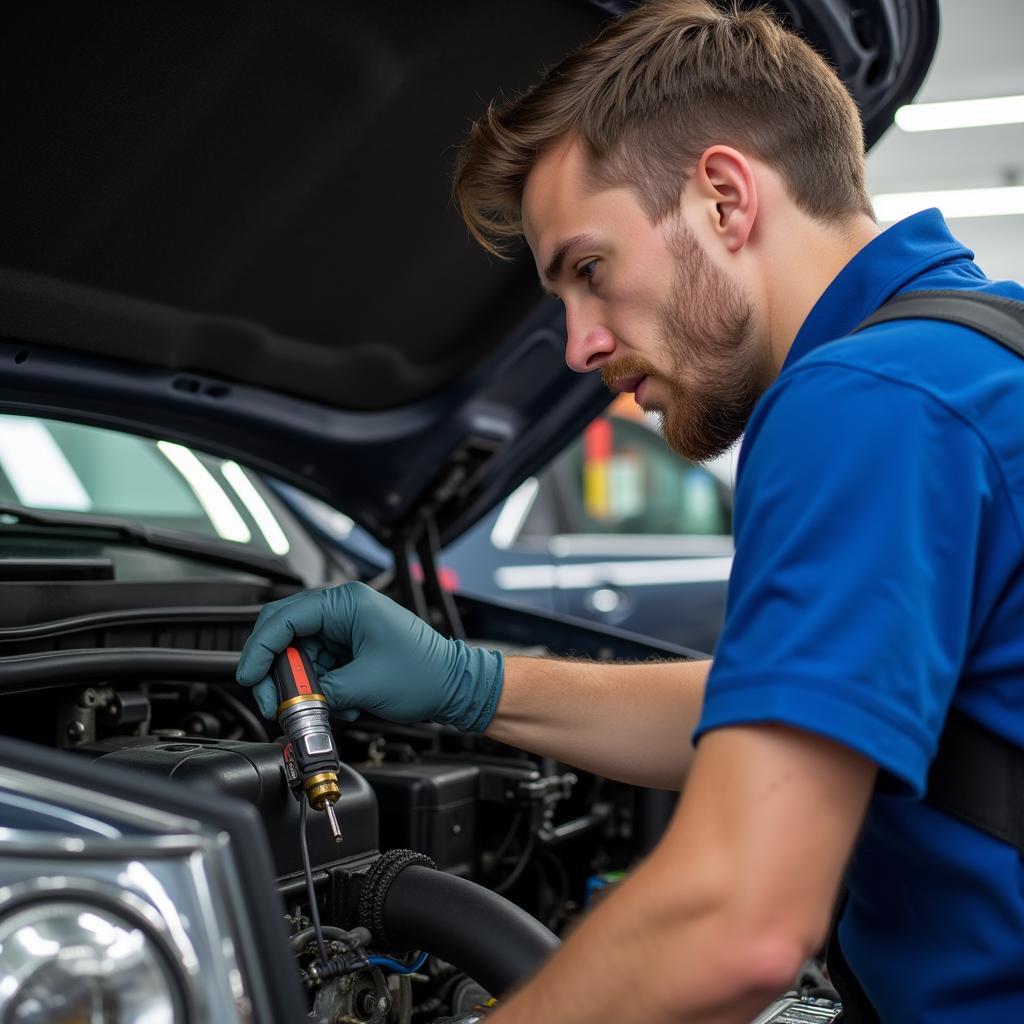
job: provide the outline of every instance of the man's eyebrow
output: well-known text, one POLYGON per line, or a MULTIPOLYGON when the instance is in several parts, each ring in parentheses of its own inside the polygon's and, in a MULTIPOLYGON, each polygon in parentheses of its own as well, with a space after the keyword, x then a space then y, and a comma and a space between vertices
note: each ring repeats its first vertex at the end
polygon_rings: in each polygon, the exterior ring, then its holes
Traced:
POLYGON ((594 237, 591 233, 582 233, 560 242, 555 248, 543 274, 542 287, 545 281, 556 281, 562 273, 562 265, 568 253, 578 246, 592 241, 594 237))

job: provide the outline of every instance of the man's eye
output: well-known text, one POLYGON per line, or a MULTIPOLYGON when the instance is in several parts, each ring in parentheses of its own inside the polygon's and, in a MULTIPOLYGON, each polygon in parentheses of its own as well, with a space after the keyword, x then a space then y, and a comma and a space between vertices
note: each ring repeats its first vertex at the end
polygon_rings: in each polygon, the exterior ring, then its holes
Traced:
POLYGON ((595 258, 584 262, 578 265, 576 269, 576 276, 580 278, 585 278, 593 280, 599 260, 595 258))

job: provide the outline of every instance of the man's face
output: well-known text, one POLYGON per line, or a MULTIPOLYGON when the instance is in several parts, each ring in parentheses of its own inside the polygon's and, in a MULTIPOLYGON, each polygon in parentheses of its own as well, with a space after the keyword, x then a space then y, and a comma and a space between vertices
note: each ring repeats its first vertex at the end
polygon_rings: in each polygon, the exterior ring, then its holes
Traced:
POLYGON ((741 435, 754 405, 768 382, 767 353, 755 336, 753 306, 741 289, 713 261, 679 213, 653 226, 632 190, 624 188, 594 190, 587 177, 585 156, 575 144, 552 149, 540 159, 527 179, 522 206, 524 229, 545 288, 560 297, 565 305, 568 333, 566 360, 577 372, 599 370, 608 388, 634 393, 638 406, 661 415, 661 431, 667 443, 683 456, 700 462, 728 449, 741 435))

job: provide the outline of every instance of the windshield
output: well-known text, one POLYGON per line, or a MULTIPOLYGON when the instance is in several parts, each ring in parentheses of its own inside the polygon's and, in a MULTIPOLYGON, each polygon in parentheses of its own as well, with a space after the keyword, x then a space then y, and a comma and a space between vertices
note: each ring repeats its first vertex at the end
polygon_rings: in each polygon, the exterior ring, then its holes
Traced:
POLYGON ((175 443, 74 423, 26 416, 0 415, 0 503, 13 503, 35 509, 123 519, 144 526, 154 526, 225 542, 254 554, 277 556, 307 579, 311 571, 311 539, 259 475, 234 462, 175 443))

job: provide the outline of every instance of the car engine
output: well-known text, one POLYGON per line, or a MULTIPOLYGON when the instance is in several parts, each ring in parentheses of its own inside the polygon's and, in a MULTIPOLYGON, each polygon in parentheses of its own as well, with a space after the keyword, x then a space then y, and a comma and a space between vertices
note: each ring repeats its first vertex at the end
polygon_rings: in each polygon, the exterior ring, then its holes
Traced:
MULTIPOLYGON (((135 773, 146 773, 253 803, 265 823, 299 971, 311 996, 314 1020, 427 1020, 441 1012, 464 1012, 517 980, 558 944, 552 932, 500 895, 509 892, 557 929, 573 911, 568 871, 553 851, 570 832, 583 838, 612 814, 602 806, 592 817, 555 824, 557 809, 572 797, 577 777, 568 773, 544 776, 535 764, 511 757, 477 756, 441 746, 436 730, 405 730, 403 736, 389 737, 383 722, 374 730, 364 728, 341 735, 345 757, 339 773, 341 795, 334 807, 345 837, 337 846, 320 816, 295 799, 286 781, 279 742, 188 734, 183 728, 158 728, 139 736, 114 735, 74 747, 78 755, 135 773), (367 972, 357 955, 361 928, 371 932, 378 953, 386 934, 394 965, 385 981, 380 970, 367 972), (327 957, 318 956, 300 848, 300 829, 305 834, 318 910, 327 942, 327 957), (461 920, 441 920, 436 908, 461 904, 467 912, 461 920), (423 947, 436 952, 427 964, 411 971, 423 947), (317 960, 334 965, 338 977, 323 976, 317 960), (461 969, 436 954, 444 948, 461 969), (494 892, 474 882, 475 878, 490 883, 494 892), (489 950, 485 934, 495 932, 489 950)), ((111 695, 88 687, 79 697, 102 708, 111 695)))
MULTIPOLYGON (((600 899, 657 840, 671 812, 675 796, 603 780, 444 726, 391 724, 365 715, 354 722, 331 722, 341 762, 335 810, 344 841, 335 843, 323 814, 310 810, 289 786, 277 723, 262 719, 248 693, 233 682, 234 664, 257 609, 237 606, 214 609, 113 609, 0 628, 0 697, 9 734, 138 776, 158 777, 209 795, 211 801, 235 798, 255 807, 263 822, 276 873, 276 894, 247 893, 247 899, 279 899, 312 1021, 387 1024, 473 1018, 536 969, 588 905, 600 899)), ((823 979, 812 973, 762 1021, 829 1021, 838 1012, 823 979)), ((468 629, 511 652, 539 653, 520 642, 529 632, 512 618, 509 632, 494 639, 483 609, 463 608, 468 629)), ((563 645, 600 658, 636 655, 605 640, 587 652, 582 639, 563 645)))

